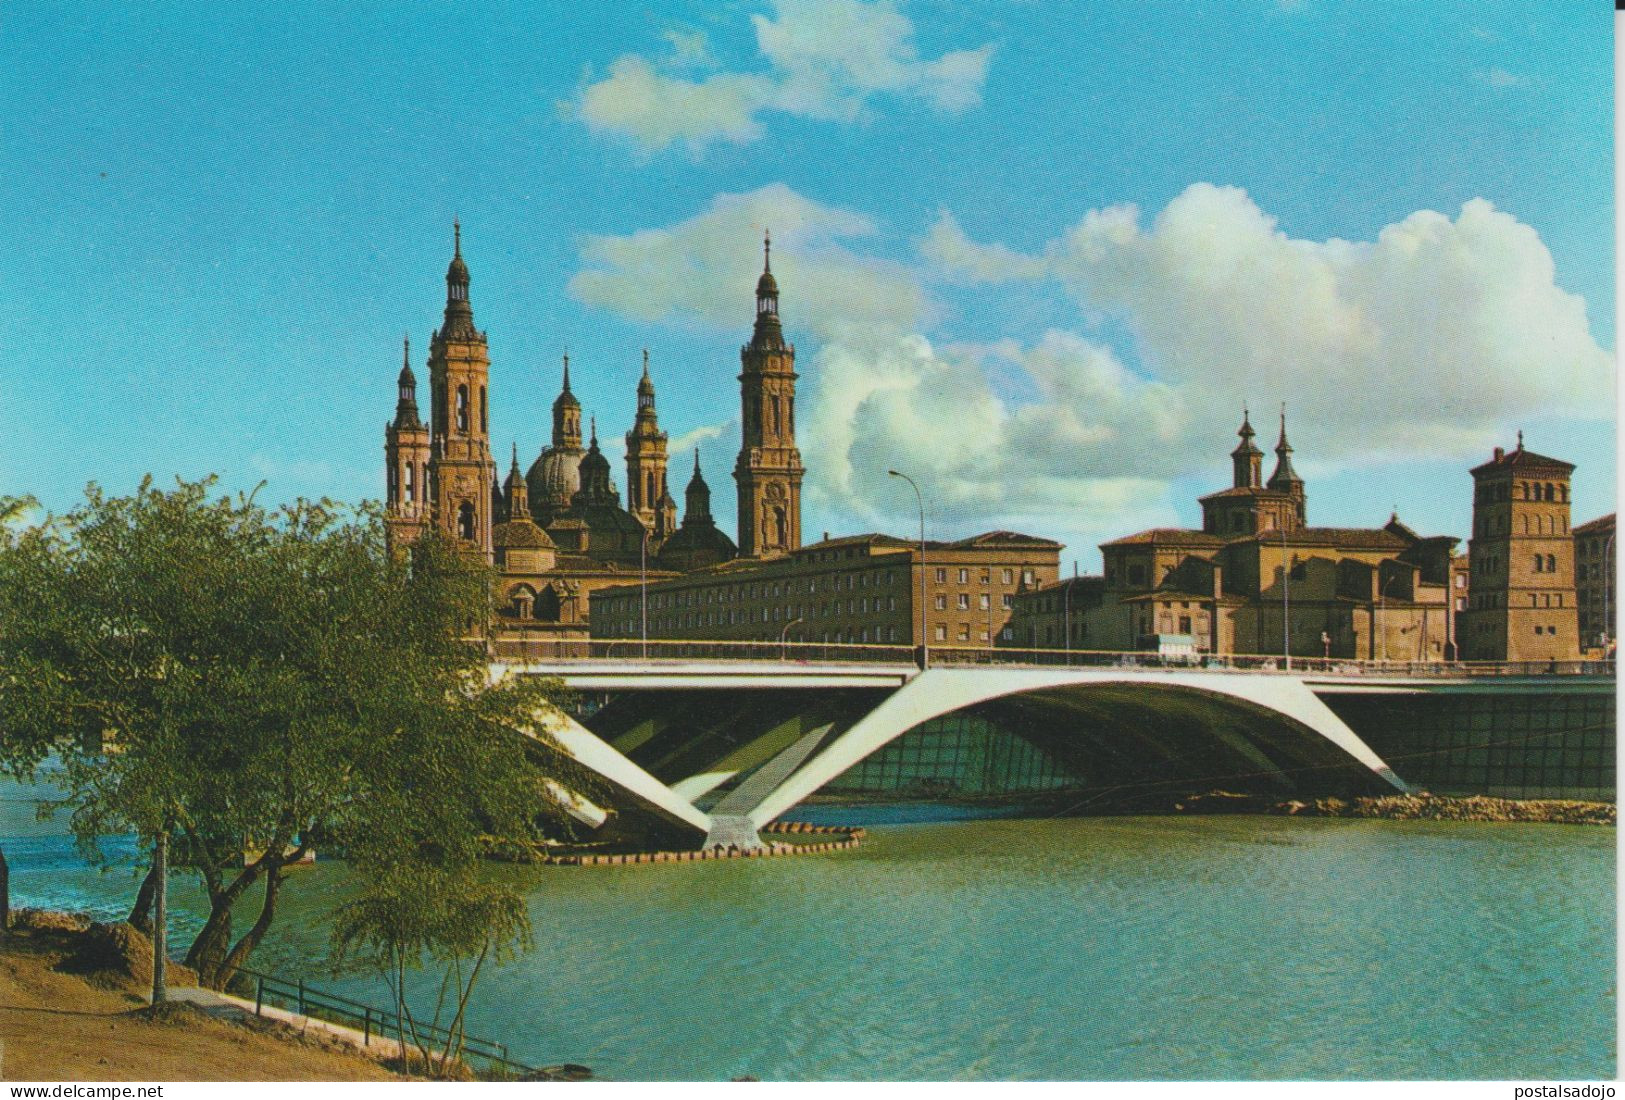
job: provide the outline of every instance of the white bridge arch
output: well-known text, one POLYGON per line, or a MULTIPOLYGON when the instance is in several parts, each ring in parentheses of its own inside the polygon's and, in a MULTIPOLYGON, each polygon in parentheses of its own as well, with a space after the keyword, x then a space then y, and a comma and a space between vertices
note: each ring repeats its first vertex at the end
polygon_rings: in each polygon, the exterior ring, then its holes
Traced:
MULTIPOLYGON (((1406 783, 1320 698, 1306 677, 1280 672, 1122 667, 947 666, 919 669, 889 665, 810 666, 802 663, 621 661, 493 665, 493 674, 545 674, 558 676, 574 687, 642 697, 643 712, 628 729, 599 733, 560 713, 545 723, 568 752, 603 777, 620 796, 704 845, 759 846, 758 831, 855 765, 923 723, 972 707, 1004 701, 1068 700, 1111 691, 1119 701, 1182 697, 1209 701, 1217 712, 1246 710, 1300 740, 1300 748, 1346 773, 1365 774, 1364 787, 1406 791, 1406 783), (707 692, 707 699, 771 698, 788 708, 723 738, 708 756, 690 744, 666 755, 665 765, 631 759, 663 729, 662 715, 681 703, 685 692, 707 692), (844 690, 862 702, 842 717, 796 712, 797 701, 844 690), (738 784, 707 812, 695 805, 705 794, 737 778, 738 784)), ((1212 733, 1230 752, 1268 772, 1277 767, 1257 746, 1214 723, 1212 733)), ((1367 677, 1359 690, 1381 689, 1381 684, 1367 677)), ((1316 676, 1317 688, 1339 690, 1316 676)))

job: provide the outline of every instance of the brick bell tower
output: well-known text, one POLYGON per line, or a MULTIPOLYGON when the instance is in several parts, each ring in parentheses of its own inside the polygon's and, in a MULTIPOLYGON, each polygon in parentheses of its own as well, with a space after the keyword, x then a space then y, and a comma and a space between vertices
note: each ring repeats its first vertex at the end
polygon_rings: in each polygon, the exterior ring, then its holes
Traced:
POLYGON ((432 335, 429 362, 432 407, 429 470, 433 525, 442 532, 480 551, 489 562, 492 556, 492 485, 495 480, 495 465, 489 449, 487 391, 489 363, 486 335, 474 327, 469 294, 470 274, 460 252, 460 224, 454 223, 454 256, 446 273, 447 297, 442 327, 432 335))
POLYGON ((742 447, 734 469, 738 498, 738 539, 740 557, 778 557, 801 547, 800 492, 805 471, 795 444, 794 417, 795 382, 794 347, 784 341, 779 315, 777 285, 770 268, 770 237, 764 238, 764 269, 756 288, 756 315, 752 341, 741 350, 742 447))
POLYGON ((416 396, 416 379, 410 365, 410 345, 408 337, 405 342, 403 367, 398 377, 398 400, 395 418, 386 427, 386 531, 390 548, 404 547, 417 539, 430 519, 430 506, 428 497, 430 448, 430 431, 420 419, 416 396))

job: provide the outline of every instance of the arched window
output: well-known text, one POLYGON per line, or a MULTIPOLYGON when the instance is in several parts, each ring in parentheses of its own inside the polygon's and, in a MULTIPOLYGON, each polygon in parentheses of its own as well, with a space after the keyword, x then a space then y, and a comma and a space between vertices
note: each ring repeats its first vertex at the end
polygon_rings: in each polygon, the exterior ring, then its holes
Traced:
POLYGON ((403 471, 404 477, 404 498, 407 503, 413 503, 415 500, 415 487, 413 467, 411 463, 407 463, 404 467, 403 471))
POLYGON ((480 430, 482 434, 488 433, 487 402, 486 387, 482 386, 480 389, 480 430))
POLYGON ((652 471, 647 474, 646 481, 646 493, 644 503, 644 507, 654 507, 658 502, 658 498, 656 494, 656 481, 654 473, 652 471))
POLYGON ((1533 557, 1535 572, 1544 572, 1543 558, 1541 554, 1535 554, 1533 557))
POLYGON ((561 616, 561 603, 555 589, 551 585, 541 591, 535 601, 533 615, 539 621, 555 622, 559 621, 561 616))
POLYGON ((1523 534, 1528 535, 1530 532, 1529 515, 1523 515, 1522 520, 1523 534))
POLYGON ((1548 554, 1546 557, 1546 572, 1556 572, 1557 568, 1556 564, 1555 555, 1548 554))
POLYGON ((793 435, 795 430, 794 419, 794 397, 790 396, 786 398, 787 424, 789 433, 793 435))
POLYGON ((466 433, 468 429, 468 391, 466 385, 459 385, 456 394, 456 401, 455 416, 456 430, 461 433, 466 433))
POLYGON ((776 435, 782 433, 781 412, 781 402, 778 395, 771 396, 772 418, 772 425, 773 431, 776 435))
POLYGON ((472 541, 476 538, 475 517, 475 509, 472 503, 465 501, 460 505, 458 513, 458 527, 459 537, 465 540, 472 541))
POLYGON ((510 610, 514 617, 521 619, 531 619, 534 600, 534 592, 527 586, 521 585, 512 592, 510 598, 510 610))

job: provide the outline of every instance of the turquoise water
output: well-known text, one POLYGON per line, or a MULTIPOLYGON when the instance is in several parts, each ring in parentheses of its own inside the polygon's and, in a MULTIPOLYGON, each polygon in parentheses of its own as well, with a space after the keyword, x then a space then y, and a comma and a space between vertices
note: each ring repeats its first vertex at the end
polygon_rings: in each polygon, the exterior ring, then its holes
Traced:
MULTIPOLYGON (((1615 1075, 1614 830, 1576 827, 1233 817, 962 821, 875 825, 858 851, 778 860, 614 868, 494 868, 527 891, 537 938, 533 953, 492 970, 479 987, 469 1028, 536 1064, 577 1060, 615 1079, 829 1079, 1601 1078, 1615 1075)), ((53 829, 19 821, 21 802, 0 802, 0 835, 34 834, 6 843, 17 902, 119 911, 135 889, 132 874, 89 871, 53 829)), ((326 950, 321 918, 344 893, 344 867, 328 863, 300 873, 258 966, 384 1004, 382 986, 366 978, 332 979, 318 961, 326 950)), ((183 924, 196 895, 178 890, 183 924)))

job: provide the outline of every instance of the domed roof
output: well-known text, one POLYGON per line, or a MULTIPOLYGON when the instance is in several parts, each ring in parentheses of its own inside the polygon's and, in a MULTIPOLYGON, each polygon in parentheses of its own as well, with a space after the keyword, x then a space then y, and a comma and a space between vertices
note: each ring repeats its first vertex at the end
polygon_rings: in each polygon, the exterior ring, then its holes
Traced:
POLYGON ((583 455, 579 450, 548 446, 527 471, 526 482, 532 497, 556 502, 560 506, 564 506, 580 487, 580 465, 583 455))
POLYGON ((527 517, 523 517, 496 525, 493 531, 493 547, 501 549, 535 549, 552 550, 558 547, 544 530, 527 517))
POLYGON ((684 572, 731 560, 738 556, 737 546, 723 531, 711 524, 686 524, 665 540, 656 559, 661 568, 684 572))

